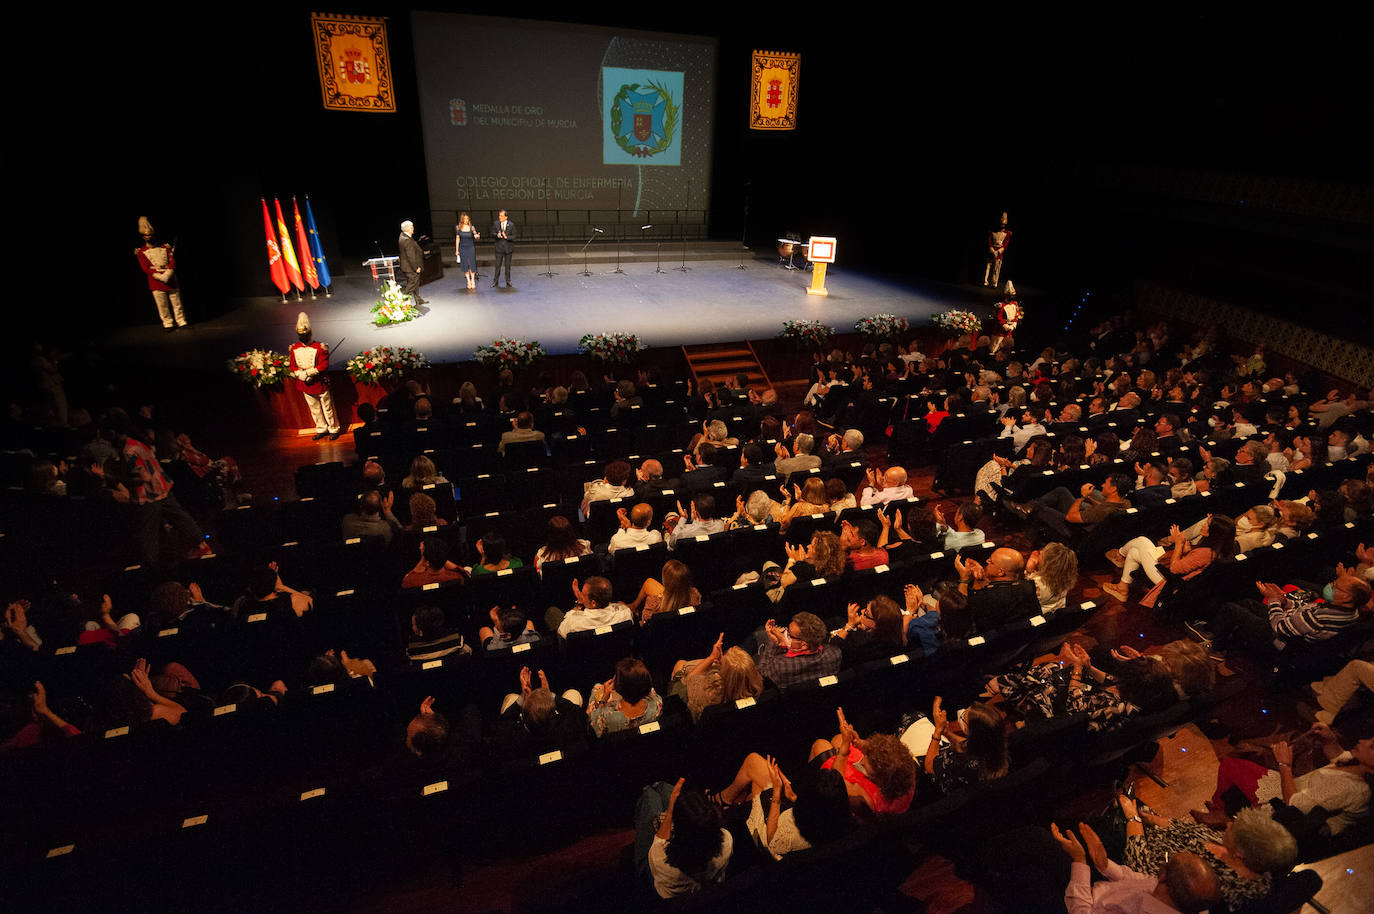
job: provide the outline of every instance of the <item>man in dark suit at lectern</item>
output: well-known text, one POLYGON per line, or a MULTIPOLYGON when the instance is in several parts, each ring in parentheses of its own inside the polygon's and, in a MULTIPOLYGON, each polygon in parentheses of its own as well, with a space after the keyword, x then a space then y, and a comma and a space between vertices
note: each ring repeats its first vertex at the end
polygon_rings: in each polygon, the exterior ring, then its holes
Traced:
POLYGON ((498 287, 503 263, 507 289, 511 287, 510 273, 512 256, 515 249, 516 225, 508 219, 507 211, 500 210, 490 232, 495 240, 495 267, 493 273, 493 288, 498 287))
POLYGON ((410 236, 415 235, 415 223, 408 219, 401 223, 401 237, 396 241, 400 245, 401 257, 401 275, 405 277, 405 285, 401 291, 413 298, 418 306, 430 304, 420 297, 420 273, 425 269, 425 252, 420 249, 420 243, 410 236))

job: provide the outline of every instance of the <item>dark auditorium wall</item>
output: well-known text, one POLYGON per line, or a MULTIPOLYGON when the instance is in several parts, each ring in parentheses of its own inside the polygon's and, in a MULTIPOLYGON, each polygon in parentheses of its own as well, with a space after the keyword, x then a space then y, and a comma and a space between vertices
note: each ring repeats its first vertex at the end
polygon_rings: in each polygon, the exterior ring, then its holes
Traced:
MULTIPOLYGON (((1290 311, 1298 289, 1339 298, 1359 274, 1348 265, 1369 246, 1369 229, 1219 207, 1203 211, 1185 201, 1144 197, 1126 201, 1074 183, 1077 162, 1122 171, 1160 166, 1368 184, 1369 156, 1353 138, 1365 108, 1359 35, 1287 22, 1243 31, 1218 15, 1099 31, 1079 21, 1069 30, 1031 10, 994 21, 969 11, 927 12, 899 23, 842 14, 822 23, 770 6, 604 4, 539 12, 596 24, 715 35, 720 43, 711 224, 717 238, 739 238, 747 198, 749 243, 766 250, 782 232, 836 234, 841 264, 906 277, 961 282, 981 274, 981 242, 991 219, 1005 207, 1017 229, 1009 263, 1020 281, 1065 295, 1081 287, 1124 289, 1135 276, 1180 282, 1215 295, 1231 291, 1257 299, 1282 286, 1266 307, 1290 311), (799 131, 761 134, 746 130, 748 52, 754 47, 803 52, 799 131)), ((356 269, 377 239, 389 250, 402 217, 430 229, 407 7, 398 3, 319 5, 331 12, 388 16, 398 112, 381 116, 323 111, 305 3, 158 11, 155 24, 121 14, 84 22, 84 34, 40 51, 50 64, 36 94, 32 123, 45 141, 15 150, 19 212, 58 214, 54 230, 69 239, 75 280, 60 285, 96 327, 146 323, 146 290, 131 256, 136 216, 149 214, 165 238, 178 237, 183 278, 193 313, 222 313, 240 296, 269 294, 257 196, 311 193, 334 270, 356 269)), ((13 219, 8 229, 22 246, 30 227, 13 219)))

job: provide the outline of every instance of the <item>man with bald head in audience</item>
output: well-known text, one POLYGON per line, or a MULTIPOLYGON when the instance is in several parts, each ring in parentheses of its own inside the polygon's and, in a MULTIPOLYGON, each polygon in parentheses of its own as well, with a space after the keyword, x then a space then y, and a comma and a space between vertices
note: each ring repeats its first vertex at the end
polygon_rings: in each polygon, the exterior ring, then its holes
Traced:
POLYGON ((903 501, 912 497, 914 493, 907 481, 908 477, 905 469, 899 466, 891 466, 883 473, 880 487, 876 471, 870 468, 866 474, 867 485, 861 490, 860 505, 865 506, 880 504, 885 505, 893 501, 903 501))
POLYGON ((639 503, 627 512, 625 508, 618 509, 619 529, 614 533, 609 542, 608 551, 613 552, 619 549, 632 548, 642 545, 648 546, 663 542, 662 534, 657 529, 651 529, 653 518, 653 510, 649 504, 639 503))
POLYGON ((1063 899, 1068 914, 1120 914, 1125 911, 1146 914, 1170 912, 1193 914, 1210 908, 1220 900, 1220 888, 1215 868, 1197 854, 1187 851, 1173 851, 1156 876, 1148 876, 1111 861, 1100 839, 1089 826, 1080 822, 1079 829, 1083 836, 1083 844, 1067 828, 1062 834, 1056 824, 1051 827, 1052 835, 1071 859, 1070 880, 1063 899), (1089 858, 1105 879, 1093 885, 1088 862, 1089 858))
POLYGON ((994 550, 984 566, 972 558, 964 560, 956 556, 955 565, 959 575, 959 590, 968 596, 967 612, 973 617, 976 632, 982 633, 1009 623, 1030 618, 1039 613, 1039 603, 1034 583, 1024 578, 1024 559, 1018 551, 1003 547, 994 550))
POLYGON ((664 469, 660 461, 653 459, 645 459, 636 472, 633 484, 636 497, 641 498, 659 494, 666 489, 670 490, 674 488, 672 481, 663 479, 664 469))

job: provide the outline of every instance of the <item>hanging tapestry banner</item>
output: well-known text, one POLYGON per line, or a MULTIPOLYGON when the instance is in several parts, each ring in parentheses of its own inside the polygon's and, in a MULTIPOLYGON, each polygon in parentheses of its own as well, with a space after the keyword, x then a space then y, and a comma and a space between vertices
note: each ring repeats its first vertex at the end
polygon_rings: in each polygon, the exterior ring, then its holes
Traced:
POLYGON ((384 18, 350 16, 312 13, 311 18, 324 107, 331 110, 385 112, 396 112, 396 106, 384 18))
POLYGON ((800 54, 754 50, 753 54, 751 75, 750 130, 796 130, 800 61, 800 54))

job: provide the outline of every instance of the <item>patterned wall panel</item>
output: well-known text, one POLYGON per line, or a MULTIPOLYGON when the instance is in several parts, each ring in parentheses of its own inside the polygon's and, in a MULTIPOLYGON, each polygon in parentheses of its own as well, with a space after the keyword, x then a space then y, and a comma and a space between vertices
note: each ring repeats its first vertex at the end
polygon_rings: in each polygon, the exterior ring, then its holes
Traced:
POLYGON ((1365 387, 1374 386, 1374 348, 1275 318, 1238 306, 1157 284, 1145 283, 1138 288, 1138 300, 1141 306, 1162 315, 1198 325, 1221 325, 1231 337, 1264 344, 1268 350, 1312 366, 1316 369, 1365 387))

